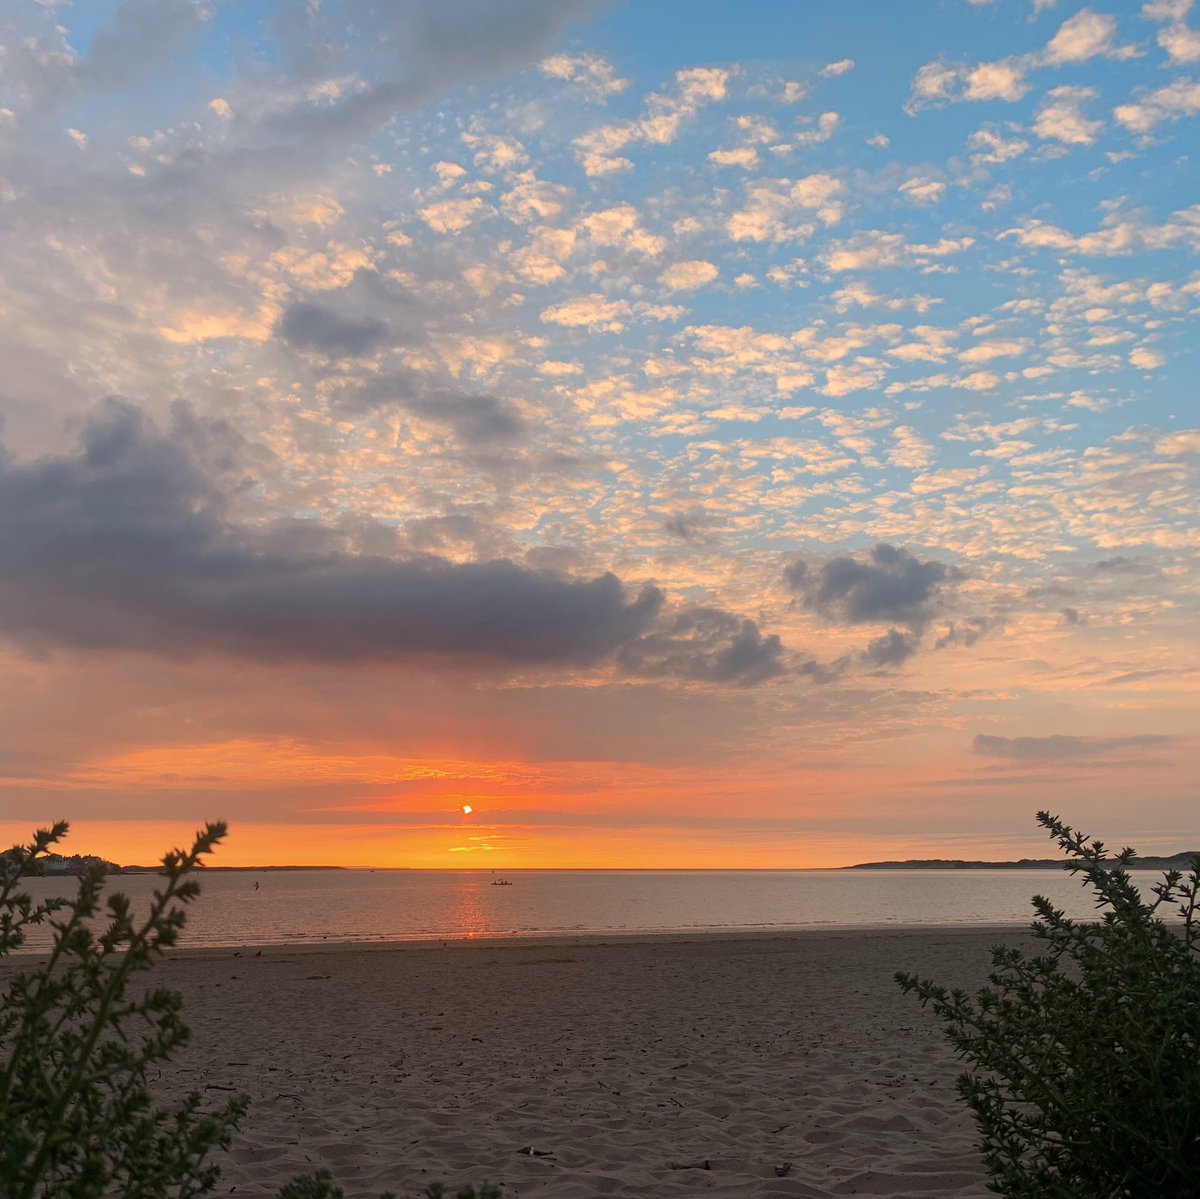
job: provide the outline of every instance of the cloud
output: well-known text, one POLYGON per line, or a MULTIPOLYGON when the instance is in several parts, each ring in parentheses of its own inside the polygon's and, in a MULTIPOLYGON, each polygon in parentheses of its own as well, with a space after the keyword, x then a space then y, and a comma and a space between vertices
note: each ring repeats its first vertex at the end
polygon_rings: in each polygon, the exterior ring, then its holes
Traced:
POLYGON ((926 205, 938 202, 943 196, 946 190, 945 181, 919 176, 908 180, 899 186, 898 192, 912 203, 919 205, 926 205))
POLYGON ((687 542, 704 543, 709 540, 707 530, 713 522, 713 515, 700 505, 693 505, 684 510, 673 513, 665 519, 663 527, 670 536, 687 542))
POLYGON ((1187 455, 1200 455, 1200 429, 1187 429, 1165 434, 1158 439, 1156 446, 1158 453, 1171 457, 1187 455))
POLYGON ((709 153, 708 158, 715 165, 721 167, 739 166, 748 169, 758 164, 759 160, 758 150, 751 146, 745 146, 732 149, 716 150, 709 153))
MULTIPOLYGON (((256 68, 223 97, 238 116, 221 151, 196 157, 190 168, 211 173, 212 157, 232 166, 247 157, 281 166, 290 152, 300 152, 309 163, 343 151, 348 141, 382 128, 401 110, 412 109, 467 80, 496 76, 537 60, 568 24, 595 11, 595 0, 407 0, 402 4, 377 4, 364 0, 328 0, 320 5, 288 6, 286 19, 266 17, 263 32, 272 39, 271 89, 262 87, 263 72, 256 68), (353 74, 335 75, 350 29, 356 34, 353 74)), ((21 95, 23 103, 38 107, 77 102, 118 89, 134 96, 148 74, 167 70, 195 44, 211 18, 211 5, 193 0, 123 0, 91 36, 86 54, 75 54, 56 22, 34 37, 17 39, 6 57, 6 82, 21 95)))
POLYGON ((969 249, 975 243, 972 237, 942 238, 934 243, 909 243, 902 234, 873 230, 865 230, 845 240, 832 243, 822 256, 825 264, 831 271, 838 272, 903 267, 930 268, 942 259, 969 249))
POLYGON ((1139 92, 1137 101, 1115 107, 1113 113, 1118 122, 1134 133, 1145 134, 1150 132, 1160 123, 1178 120, 1200 113, 1200 82, 1183 76, 1160 88, 1147 92, 1139 92))
POLYGON ((785 179, 760 179, 746 184, 746 206, 730 215, 726 223, 726 230, 733 241, 772 242, 792 240, 811 235, 816 227, 812 222, 813 216, 827 226, 838 222, 843 214, 840 198, 845 191, 845 183, 831 175, 820 172, 796 181, 785 179), (809 218, 798 225, 792 222, 799 213, 809 218))
POLYGON ((548 307, 541 312, 541 319, 546 322, 568 327, 585 328, 592 331, 620 333, 625 328, 624 319, 630 315, 632 310, 628 302, 624 300, 609 300, 601 294, 592 295, 548 307))
POLYGON ((1083 105, 1098 96, 1098 90, 1092 87, 1065 86, 1052 89, 1038 111, 1033 124, 1033 132, 1042 140, 1055 140, 1068 145, 1092 145, 1103 128, 1103 122, 1086 117, 1082 111, 1083 105))
POLYGON ((1171 213, 1161 224, 1149 224, 1143 214, 1130 215, 1115 208, 1106 214, 1098 230, 1076 236, 1059 227, 1035 219, 1022 221, 1019 226, 1002 232, 999 237, 1015 237, 1021 246, 1101 257, 1122 257, 1146 250, 1162 250, 1181 244, 1193 249, 1200 248, 1200 204, 1171 213))
POLYGON ((980 341, 957 355, 959 362, 974 364, 992 361, 998 358, 1019 356, 1024 353, 1027 347, 1025 342, 1014 340, 980 341))
POLYGON ((400 557, 361 550, 345 532, 312 520, 245 522, 233 518, 231 498, 247 492, 250 448, 225 422, 200 421, 186 405, 175 405, 171 427, 163 433, 134 405, 110 399, 95 412, 83 429, 78 454, 15 463, 0 457, 0 624, 8 638, 32 650, 117 650, 180 659, 212 653, 263 662, 401 662, 440 657, 513 665, 590 665, 613 657, 626 673, 742 685, 760 682, 781 672, 783 645, 750 622, 717 608, 665 609, 663 592, 645 585, 632 598, 615 574, 575 578, 502 560, 458 563, 430 555, 400 557))
POLYGON ((510 404, 493 395, 468 393, 450 386, 438 386, 418 373, 393 370, 343 385, 331 394, 340 409, 359 412, 394 405, 423 420, 452 429, 459 441, 468 446, 479 447, 511 442, 526 431, 526 423, 510 404))
POLYGON ((1096 737, 1060 735, 1012 738, 980 734, 973 739, 973 750, 978 755, 1030 762, 1049 762, 1091 758, 1124 750, 1157 749, 1173 744, 1177 738, 1171 736, 1147 734, 1143 735, 1096 737))
POLYGON ((629 85, 629 80, 617 76, 612 64, 599 55, 587 53, 573 55, 562 53, 544 59, 538 66, 544 76, 574 83, 580 87, 589 99, 602 102, 612 95, 622 92, 629 85))
POLYGON ((1113 41, 1117 25, 1116 18, 1108 14, 1100 14, 1085 8, 1066 20, 1046 46, 1041 57, 1048 66, 1077 65, 1099 56, 1118 58, 1129 58, 1136 52, 1133 47, 1117 47, 1113 41))
POLYGON ((8 635, 30 646, 134 650, 172 657, 212 652, 265 661, 403 660, 432 654, 481 658, 511 663, 594 662, 647 631, 663 602, 659 590, 646 587, 631 601, 614 575, 577 580, 500 561, 458 564, 427 556, 407 559, 352 552, 316 521, 260 526, 235 524, 226 514, 227 486, 202 458, 203 445, 224 445, 228 459, 236 459, 237 439, 227 426, 197 422, 186 409, 176 408, 173 429, 161 435, 135 407, 110 400, 85 427, 80 454, 3 467, 0 478, 0 618, 8 635))
POLYGON ((962 97, 968 101, 981 102, 999 100, 1012 103, 1021 100, 1031 88, 1025 77, 1025 66, 1014 59, 980 64, 964 73, 965 91, 962 97))
POLYGON ((852 70, 855 65, 855 60, 849 58, 845 58, 826 64, 819 72, 820 77, 829 78, 842 76, 852 70))
POLYGON ((66 42, 62 27, 55 28, 52 35, 38 34, 10 39, 4 50, 6 85, 24 102, 34 106, 65 104, 89 93, 98 94, 137 87, 148 76, 171 65, 192 35, 204 27, 206 7, 191 0, 125 0, 109 8, 112 15, 94 30, 84 54, 75 53, 66 42))
POLYGON ((871 641, 862 655, 864 661, 869 665, 881 668, 896 667, 902 665, 920 649, 920 640, 919 636, 892 628, 885 634, 871 641))
POLYGON ((904 111, 912 117, 926 108, 965 101, 978 102, 996 101, 1015 102, 1023 98, 1031 88, 1025 76, 1029 65, 1024 59, 1011 58, 999 61, 980 63, 972 67, 952 64, 940 59, 923 65, 914 77, 909 98, 904 105, 904 111))
POLYGON ((719 270, 713 263, 702 260, 691 260, 673 264, 659 277, 660 281, 668 290, 675 291, 693 290, 713 282, 719 276, 719 270))
POLYGON ((1128 357, 1130 364, 1139 369, 1150 370, 1156 369, 1164 365, 1166 361, 1165 356, 1157 351, 1146 347, 1136 347, 1129 352, 1128 357))
POLYGON ((841 119, 839 113, 832 111, 822 113, 818 118, 815 129, 800 130, 791 136, 791 144, 799 146, 811 146, 820 144, 829 140, 839 127, 841 119))
POLYGON ((435 232, 453 235, 459 233, 470 225, 476 217, 484 212, 483 201, 477 196, 467 198, 456 198, 438 202, 419 209, 418 214, 427 225, 435 232))
POLYGON ((389 341, 389 329, 386 323, 374 317, 344 317, 329 307, 307 301, 299 301, 287 306, 276 327, 277 334, 294 348, 315 351, 331 357, 357 357, 369 354, 389 341))
POLYGON ((924 65, 916 72, 904 111, 913 116, 928 107, 940 107, 950 103, 1000 101, 1012 103, 1021 100, 1032 88, 1027 76, 1031 70, 1081 64, 1097 57, 1125 60, 1137 56, 1136 46, 1120 46, 1114 42, 1117 20, 1109 14, 1099 14, 1085 8, 1067 19, 1042 50, 969 66, 938 59, 924 65))
POLYGON ((1170 62, 1174 65, 1190 64, 1200 61, 1200 31, 1187 26, 1180 17, 1159 31, 1157 38, 1158 45, 1167 53, 1170 62))
POLYGON ((1000 624, 998 620, 988 617, 975 616, 952 621, 948 625, 944 634, 937 639, 935 648, 940 649, 958 646, 971 647, 1000 624))
POLYGON ((682 611, 659 630, 636 640, 621 650, 618 661, 623 670, 630 674, 648 678, 673 678, 749 687, 785 673, 782 643, 777 635, 763 636, 753 621, 742 619, 722 610, 704 607, 692 607, 682 611))
MULTIPOLYGON (((923 562, 905 550, 886 543, 874 546, 865 561, 848 557, 834 558, 814 571, 802 559, 792 563, 784 570, 784 584, 799 597, 806 608, 828 618, 850 624, 893 623, 905 625, 915 634, 923 631, 935 614, 946 590, 963 576, 958 569, 933 560, 923 562)), ((882 654, 897 651, 883 646, 875 652, 882 654)))
POLYGON ((1005 137, 994 129, 985 127, 972 133, 967 139, 972 150, 971 159, 973 164, 1001 164, 1019 156, 1029 148, 1029 143, 1017 137, 1005 137))
POLYGON ((622 204, 611 208, 591 213, 579 221, 577 228, 587 234, 596 244, 655 258, 665 247, 665 241, 659 236, 649 233, 641 224, 637 210, 631 204, 622 204))
POLYGON ((690 68, 676 72, 674 90, 666 94, 652 93, 647 97, 644 113, 640 118, 601 126, 574 140, 576 155, 585 172, 591 176, 602 176, 632 169, 633 163, 620 153, 633 144, 669 145, 675 140, 684 124, 705 105, 725 99, 730 71, 716 68, 690 68))

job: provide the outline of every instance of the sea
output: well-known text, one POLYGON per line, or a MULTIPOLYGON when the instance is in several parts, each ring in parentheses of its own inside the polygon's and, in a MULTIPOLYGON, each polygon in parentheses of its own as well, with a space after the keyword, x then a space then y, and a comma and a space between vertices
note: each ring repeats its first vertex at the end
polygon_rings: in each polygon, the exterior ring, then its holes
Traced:
MULTIPOLYGON (((298 870, 254 872, 218 871, 201 874, 202 894, 190 908, 181 946, 193 948, 315 943, 555 938, 751 932, 782 933, 798 930, 1028 924, 1033 917, 1031 896, 1042 893, 1074 919, 1096 918, 1092 895, 1077 878, 1056 869, 712 871, 591 870, 535 871, 298 870)), ((136 908, 143 909, 162 879, 150 873, 113 877, 107 885, 130 896, 136 908)), ((24 888, 36 897, 73 894, 75 881, 66 877, 30 879, 24 888)), ((47 947, 49 929, 33 929, 24 950, 32 953, 47 947)), ((1145 893, 1160 875, 1147 870, 1133 875, 1145 893)))

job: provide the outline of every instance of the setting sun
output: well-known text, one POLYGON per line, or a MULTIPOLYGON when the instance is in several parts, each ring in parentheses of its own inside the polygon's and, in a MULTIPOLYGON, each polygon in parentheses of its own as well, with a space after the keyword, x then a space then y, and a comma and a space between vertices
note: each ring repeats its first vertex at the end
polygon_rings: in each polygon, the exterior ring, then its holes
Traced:
POLYGON ((464 815, 470 815, 473 811, 473 807, 469 804, 463 804, 461 810, 464 815))

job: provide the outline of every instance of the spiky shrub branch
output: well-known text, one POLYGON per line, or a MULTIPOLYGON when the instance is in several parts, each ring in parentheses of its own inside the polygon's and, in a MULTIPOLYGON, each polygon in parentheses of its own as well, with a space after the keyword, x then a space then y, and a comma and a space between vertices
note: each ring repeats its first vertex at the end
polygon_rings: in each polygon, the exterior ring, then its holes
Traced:
POLYGON ((1192 1199, 1200 1193, 1200 858, 1194 858, 1189 872, 1169 871, 1152 889, 1152 900, 1144 899, 1128 873, 1136 852, 1126 848, 1108 862, 1103 843, 1087 837, 1044 811, 1037 818, 1067 856, 1064 866, 1094 891, 1098 921, 1071 921, 1044 896, 1034 896, 1033 937, 1044 946, 1034 957, 1004 945, 993 948, 991 982, 973 997, 901 971, 895 979, 945 1021, 947 1036, 969 1068, 958 1080, 958 1090, 976 1118, 991 1189, 1011 1199, 1192 1199), (1180 918, 1170 926, 1161 917, 1167 912, 1180 918))
POLYGON ((200 887, 189 875, 225 834, 224 824, 207 825, 189 850, 174 850, 163 858, 162 878, 144 918, 136 919, 126 895, 104 895, 104 868, 90 866, 80 878, 75 900, 52 899, 37 903, 20 887, 24 879, 39 874, 41 857, 68 831, 65 822, 37 833, 31 843, 0 854, 0 956, 21 946, 29 925, 48 921, 54 933, 47 960, 14 975, 0 997, 0 1187, 5 1199, 90 1199, 117 1194, 129 1199, 184 1199, 209 1192, 219 1172, 207 1159, 214 1148, 227 1146, 247 1103, 239 1097, 214 1110, 205 1110, 194 1092, 173 1109, 156 1106, 148 1084, 148 1071, 188 1041, 189 1031, 180 1018, 181 996, 165 989, 137 991, 132 984, 177 938, 200 887))

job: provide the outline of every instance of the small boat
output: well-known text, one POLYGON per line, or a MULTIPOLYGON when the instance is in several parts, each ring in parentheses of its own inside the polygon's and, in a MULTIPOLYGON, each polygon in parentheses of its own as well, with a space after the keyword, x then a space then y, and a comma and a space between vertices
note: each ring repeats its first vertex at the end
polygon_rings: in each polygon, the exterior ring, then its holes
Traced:
POLYGON ((493 880, 490 885, 495 886, 511 886, 513 885, 510 881, 506 880, 493 880))

